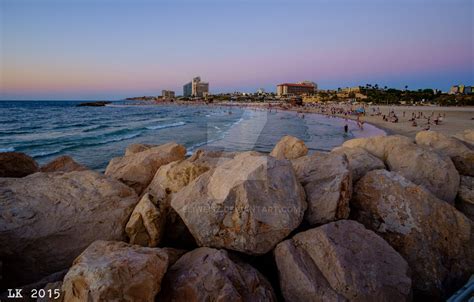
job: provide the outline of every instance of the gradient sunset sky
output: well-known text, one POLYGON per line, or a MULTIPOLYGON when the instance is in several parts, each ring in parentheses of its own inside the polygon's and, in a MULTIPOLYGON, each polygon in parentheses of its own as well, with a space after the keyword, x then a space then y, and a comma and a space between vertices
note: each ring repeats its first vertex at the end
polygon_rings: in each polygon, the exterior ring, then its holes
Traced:
POLYGON ((408 85, 409 89, 432 88, 447 90, 454 84, 474 84, 474 0, 284 0, 172 0, 168 1, 74 0, 0 0, 0 100, 29 99, 43 100, 62 99, 120 99, 128 96, 145 95, 159 95, 162 89, 171 89, 182 95, 182 85, 197 75, 210 83, 211 93, 240 91, 252 92, 261 87, 274 92, 276 83, 310 80, 315 82, 323 89, 370 84, 400 88, 408 85))

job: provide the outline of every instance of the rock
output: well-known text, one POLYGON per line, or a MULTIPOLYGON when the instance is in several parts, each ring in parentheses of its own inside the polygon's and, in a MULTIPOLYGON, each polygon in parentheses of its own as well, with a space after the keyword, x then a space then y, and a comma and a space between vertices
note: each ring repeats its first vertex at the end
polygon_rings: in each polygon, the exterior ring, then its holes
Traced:
POLYGON ((29 156, 23 153, 15 152, 0 152, 0 177, 15 177, 17 178, 26 176, 35 173, 39 171, 39 167, 35 160, 29 156))
POLYGON ((86 167, 81 165, 76 162, 69 156, 60 156, 55 159, 47 164, 41 167, 40 170, 42 172, 65 172, 80 171, 87 170, 87 168, 86 167))
POLYGON ((218 166, 213 170, 203 173, 188 185, 173 195, 171 206, 181 217, 199 245, 220 248, 225 248, 251 254, 263 254, 269 251, 301 223, 306 206, 304 191, 295 176, 289 161, 276 159, 271 157, 250 152, 245 152, 238 155, 233 159, 218 166))
POLYGON ((186 149, 184 146, 174 143, 169 143, 146 150, 135 154, 131 154, 123 157, 118 157, 111 160, 106 168, 105 175, 112 177, 121 181, 134 189, 139 194, 149 185, 160 166, 167 164, 174 161, 183 159, 186 153, 186 149))
POLYGON ((138 198, 132 189, 119 182, 92 171, 76 171, 65 173, 37 173, 20 179, 0 178, 0 238, 0 242, 9 243, 0 245, 0 257, 3 261, 5 282, 12 286, 26 284, 42 277, 70 266, 73 260, 92 242, 98 239, 121 240, 125 238, 124 228, 138 198))
POLYGON ((297 138, 292 136, 286 135, 279 141, 269 155, 279 159, 289 159, 289 160, 298 158, 304 156, 308 153, 308 149, 303 141, 297 138))
POLYGON ((154 301, 155 297, 161 288, 161 281, 168 267, 168 256, 162 250, 155 248, 142 247, 135 245, 130 245, 123 242, 103 241, 96 241, 89 246, 80 256, 75 259, 73 265, 68 272, 63 281, 64 301, 154 301))
POLYGON ((316 152, 312 155, 301 157, 292 161, 292 164, 298 179, 305 189, 308 206, 305 216, 305 220, 311 225, 317 225, 340 219, 344 219, 348 217, 350 212, 349 203, 352 193, 352 182, 351 173, 346 155, 342 154, 316 152))
POLYGON ((382 160, 366 151, 365 149, 358 147, 351 148, 345 147, 337 147, 330 152, 332 153, 341 154, 345 154, 348 160, 350 169, 352 173, 352 179, 354 183, 357 181, 368 172, 374 170, 381 169, 385 169, 385 166, 382 160))
POLYGON ((448 297, 455 289, 459 288, 471 273, 474 267, 474 239, 471 221, 449 204, 437 198, 422 187, 415 184, 397 173, 384 170, 375 170, 366 174, 356 185, 351 203, 353 207, 354 218, 381 236, 405 258, 413 272, 412 276, 414 287, 419 294, 427 296, 431 299, 439 299, 448 297))
POLYGON ((465 176, 461 176, 460 186, 457 197, 456 204, 457 209, 464 213, 472 221, 474 221, 474 177, 465 176))
POLYGON ((170 204, 172 195, 187 185, 193 180, 203 173, 214 168, 219 164, 231 159, 237 154, 232 152, 216 151, 211 151, 197 150, 189 159, 172 162, 159 168, 152 181, 144 192, 149 193, 156 197, 162 206, 167 212, 166 217, 165 236, 164 240, 170 244, 181 246, 195 246, 195 242, 192 236, 182 220, 176 212, 171 208, 170 204))
POLYGON ((112 103, 109 101, 97 101, 95 102, 87 102, 81 103, 76 105, 76 107, 102 107, 112 103))
POLYGON ((126 156, 138 153, 158 146, 159 145, 141 144, 132 144, 128 146, 127 147, 125 151, 125 156, 126 156))
POLYGON ((392 148, 388 153, 386 161, 387 166, 390 171, 395 171, 409 180, 414 183, 422 186, 432 193, 437 197, 450 203, 454 203, 455 198, 458 190, 460 177, 453 163, 449 157, 439 154, 429 149, 414 145, 400 145, 392 148))
POLYGON ((161 198, 165 198, 172 194, 177 192, 203 173, 218 166, 220 164, 234 158, 237 153, 220 151, 207 151, 199 149, 189 159, 172 162, 159 168, 152 181, 145 191, 161 198))
POLYGON ((282 293, 286 301, 411 301, 411 285, 410 270, 406 261, 388 244, 380 237, 357 222, 348 220, 340 220, 297 234, 291 239, 279 243, 274 252, 279 274, 282 293))
POLYGON ((395 146, 409 145, 413 145, 413 140, 407 137, 399 135, 392 135, 388 136, 377 136, 366 138, 362 138, 352 139, 344 142, 342 146, 350 148, 360 147, 368 151, 368 152, 382 160, 385 160, 388 152, 395 146))
POLYGON ((130 244, 135 244, 143 246, 154 247, 158 246, 162 238, 166 221, 167 208, 165 207, 164 203, 147 193, 141 199, 134 209, 130 218, 126 226, 125 230, 130 240, 130 244))
POLYGON ((203 247, 194 250, 184 255, 173 265, 169 269, 163 281, 163 287, 158 299, 160 301, 226 301, 230 302, 235 301, 277 301, 272 288, 266 279, 255 269, 251 266, 236 259, 231 259, 226 251, 203 247))
POLYGON ((474 129, 465 129, 464 131, 459 133, 454 136, 459 139, 465 143, 472 148, 474 148, 474 129))
POLYGON ((438 132, 432 131, 422 131, 417 133, 416 138, 416 144, 422 145, 430 147, 438 152, 451 158, 456 168, 462 176, 463 175, 474 176, 474 150, 472 150, 459 140, 455 138, 448 137, 438 132))

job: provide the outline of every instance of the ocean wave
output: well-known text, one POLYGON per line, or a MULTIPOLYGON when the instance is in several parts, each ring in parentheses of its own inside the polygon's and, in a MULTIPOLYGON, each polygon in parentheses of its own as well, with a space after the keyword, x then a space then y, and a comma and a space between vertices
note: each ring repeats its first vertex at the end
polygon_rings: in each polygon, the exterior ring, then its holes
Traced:
POLYGON ((15 151, 15 148, 13 147, 9 147, 5 148, 0 148, 0 153, 5 152, 11 152, 15 151))
POLYGON ((90 132, 102 129, 108 128, 110 126, 106 125, 96 125, 89 128, 82 130, 82 132, 90 132))
POLYGON ((153 130, 169 128, 182 126, 186 124, 185 122, 177 122, 175 123, 166 124, 162 125, 151 126, 145 127, 149 130, 153 130))
POLYGON ((39 158, 48 156, 59 153, 64 150, 62 149, 56 149, 58 150, 46 151, 40 152, 31 154, 31 156, 35 158, 39 158))
POLYGON ((109 139, 104 140, 97 144, 106 144, 112 142, 116 142, 126 140, 140 136, 142 132, 137 132, 129 134, 128 135, 113 137, 109 139))

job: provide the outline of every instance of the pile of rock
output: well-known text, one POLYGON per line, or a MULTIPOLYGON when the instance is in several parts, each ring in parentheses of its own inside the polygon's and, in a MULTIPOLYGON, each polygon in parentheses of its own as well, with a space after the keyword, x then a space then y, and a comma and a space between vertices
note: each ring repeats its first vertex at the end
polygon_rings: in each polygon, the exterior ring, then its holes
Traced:
POLYGON ((460 287, 474 270, 473 193, 473 150, 463 142, 431 132, 422 132, 413 140, 400 136, 377 137, 351 140, 327 153, 317 152, 310 154, 302 141, 293 137, 284 137, 269 155, 256 152, 223 152, 199 150, 185 159, 186 149, 175 143, 160 145, 133 145, 126 149, 125 156, 111 160, 104 175, 91 171, 68 158, 61 158, 41 168, 31 159, 19 154, 6 155, 0 165, 4 171, 0 180, 0 242, 0 255, 2 290, 34 282, 35 286, 58 290, 63 301, 154 301, 209 300, 250 301, 409 301, 415 298, 444 299, 460 287), (11 164, 13 158, 21 159, 20 169, 11 164))

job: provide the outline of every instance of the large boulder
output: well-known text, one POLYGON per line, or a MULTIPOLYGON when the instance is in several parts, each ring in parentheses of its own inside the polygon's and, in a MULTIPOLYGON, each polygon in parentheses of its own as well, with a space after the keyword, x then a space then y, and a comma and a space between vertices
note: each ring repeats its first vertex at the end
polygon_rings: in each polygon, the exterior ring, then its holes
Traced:
POLYGON ((308 153, 308 149, 303 141, 295 137, 287 135, 280 139, 280 141, 276 144, 274 148, 271 152, 270 155, 278 159, 289 159, 289 160, 298 158, 304 156, 308 153))
POLYGON ((158 169, 163 165, 167 164, 174 161, 184 159, 186 152, 186 148, 183 146, 176 143, 172 142, 140 152, 122 157, 113 158, 109 163, 105 171, 105 175, 112 177, 121 181, 134 189, 139 194, 149 185, 158 169))
POLYGON ((74 262, 64 279, 62 287, 64 294, 64 300, 69 302, 80 301, 153 301, 161 288, 161 281, 165 274, 168 267, 168 255, 160 249, 156 248, 141 247, 136 245, 130 245, 123 242, 105 241, 96 241, 89 246, 74 262))
POLYGON ((125 157, 126 156, 138 153, 158 146, 159 145, 144 144, 140 144, 136 143, 138 144, 132 144, 126 147, 125 153, 125 157))
POLYGON ((163 201, 158 199, 152 195, 147 193, 143 196, 134 209, 125 229, 129 239, 130 244, 135 244, 143 246, 154 247, 158 246, 162 238, 166 221, 167 209, 163 201))
POLYGON ((316 152, 312 155, 301 157, 292 161, 292 164, 298 179, 305 189, 308 206, 305 216, 305 220, 311 225, 317 225, 340 219, 344 219, 348 217, 350 212, 349 203, 352 193, 352 182, 351 173, 346 155, 342 154, 316 152))
POLYGON ((352 179, 354 183, 357 181, 368 172, 374 170, 381 169, 385 168, 384 162, 364 149, 359 147, 350 148, 348 147, 337 147, 332 150, 331 153, 342 154, 346 155, 348 160, 350 169, 352 173, 352 179))
POLYGON ((286 301, 411 301, 411 285, 410 270, 406 261, 386 242, 382 238, 355 221, 340 220, 297 234, 291 239, 279 243, 274 252, 280 279, 282 294, 286 301))
POLYGON ((352 202, 354 218, 381 236, 407 260, 413 273, 412 277, 416 291, 420 294, 436 299, 445 298, 455 289, 459 288, 472 272, 474 267, 474 239, 471 221, 449 204, 437 198, 422 187, 415 184, 397 173, 384 170, 377 170, 367 173, 356 185, 352 202))
POLYGON ((461 176, 460 185, 456 202, 456 207, 462 212, 469 218, 474 222, 474 177, 465 176, 461 176))
POLYGON ((23 153, 15 152, 0 152, 0 177, 23 177, 35 173, 39 171, 39 167, 35 160, 29 156, 23 153))
POLYGON ((236 301, 277 301, 272 288, 264 276, 251 266, 235 258, 231 259, 226 251, 203 247, 187 253, 183 256, 173 265, 168 270, 163 281, 162 290, 159 295, 159 301, 225 301, 229 302, 236 301))
POLYGON ((86 166, 81 165, 76 162, 69 156, 60 156, 55 159, 47 164, 41 167, 40 170, 42 172, 65 172, 80 171, 87 170, 86 166))
POLYGON ((278 160, 270 156, 260 155, 250 152, 245 152, 238 155, 233 159, 218 166, 213 170, 204 173, 174 195, 171 202, 171 207, 179 214, 197 241, 198 245, 220 248, 226 248, 250 254, 263 254, 269 251, 301 223, 306 206, 304 191, 296 178, 290 162, 286 160, 278 160))
POLYGON ((170 204, 172 195, 180 190, 187 185, 201 174, 214 168, 218 165, 233 158, 237 154, 233 152, 215 151, 203 150, 199 149, 190 157, 184 160, 172 162, 159 168, 153 179, 144 192, 152 195, 158 200, 160 207, 166 211, 166 223, 164 233, 164 241, 170 244, 189 247, 195 245, 194 240, 184 223, 177 213, 171 208, 170 204))
POLYGON ((407 137, 399 135, 392 135, 388 136, 377 136, 366 138, 358 138, 349 140, 343 143, 343 147, 353 148, 358 147, 362 148, 366 150, 373 155, 383 160, 385 160, 388 153, 392 148, 396 146, 409 145, 413 145, 413 140, 407 137))
POLYGON ((450 158, 444 155, 436 153, 433 150, 415 145, 399 145, 392 148, 388 153, 386 163, 389 170, 397 172, 414 183, 422 186, 432 193, 437 197, 450 203, 454 203, 455 198, 458 190, 460 178, 459 174, 450 158))
POLYGON ((471 149, 458 139, 446 136, 438 132, 432 131, 422 131, 417 133, 416 138, 416 144, 422 145, 430 147, 444 155, 450 157, 459 173, 462 175, 474 176, 474 150, 471 149))
POLYGON ((459 139, 464 142, 468 146, 471 148, 474 148, 474 129, 465 129, 465 130, 455 135, 455 137, 459 139))
POLYGON ((138 198, 132 189, 119 182, 92 171, 76 171, 67 173, 37 173, 20 179, 8 178, 0 178, 0 243, 0 259, 2 259, 5 282, 11 285, 25 284, 70 266, 73 260, 92 242, 99 239, 110 240, 121 240, 125 238, 124 228, 138 198))

